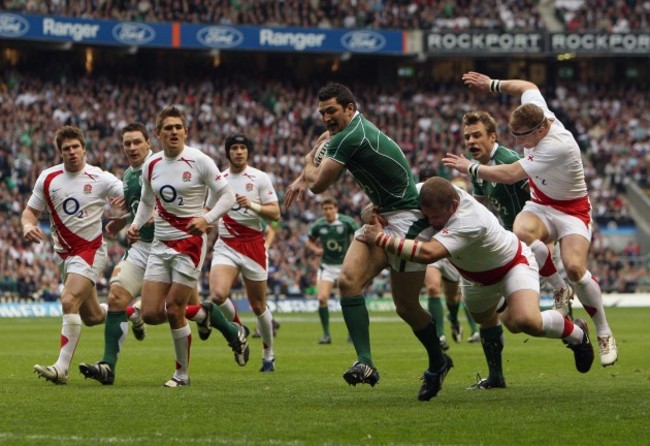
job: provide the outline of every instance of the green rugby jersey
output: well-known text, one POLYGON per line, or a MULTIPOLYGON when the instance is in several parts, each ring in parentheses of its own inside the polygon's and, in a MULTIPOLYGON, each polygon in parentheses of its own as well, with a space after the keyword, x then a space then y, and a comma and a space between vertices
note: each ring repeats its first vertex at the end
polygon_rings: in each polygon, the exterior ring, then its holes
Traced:
MULTIPOLYGON (((530 198, 530 193, 526 190, 527 180, 521 180, 511 185, 499 183, 493 183, 489 181, 472 177, 472 182, 474 190, 473 194, 478 197, 482 197, 496 210, 502 221, 504 227, 509 230, 512 230, 516 215, 522 210, 525 204, 530 198)), ((493 155, 491 161, 493 165, 510 164, 515 163, 521 158, 515 151, 499 145, 493 155)))
POLYGON ((309 235, 311 240, 319 239, 323 250, 323 254, 321 259, 321 263, 327 265, 341 265, 343 261, 348 248, 354 236, 354 232, 358 229, 358 225, 353 218, 338 213, 334 222, 330 223, 323 217, 316 220, 311 227, 309 235))
MULTIPOLYGON (((127 208, 130 212, 128 219, 130 223, 135 216, 140 201, 142 180, 142 165, 138 168, 134 169, 130 166, 125 172, 123 178, 124 195, 125 197, 127 208)), ((146 224, 140 228, 139 235, 141 240, 149 243, 153 241, 154 233, 154 224, 146 224)))
POLYGON ((358 184, 367 195, 375 206, 379 206, 383 212, 403 210, 419 209, 419 197, 414 176, 403 152, 399 146, 360 113, 357 113, 350 122, 347 127, 332 137, 327 146, 326 156, 344 164, 353 176, 358 184))

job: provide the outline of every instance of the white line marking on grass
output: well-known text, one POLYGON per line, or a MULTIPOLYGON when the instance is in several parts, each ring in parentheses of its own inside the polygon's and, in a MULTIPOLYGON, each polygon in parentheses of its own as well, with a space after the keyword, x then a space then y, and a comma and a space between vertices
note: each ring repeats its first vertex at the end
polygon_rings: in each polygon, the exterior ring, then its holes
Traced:
POLYGON ((20 440, 25 442, 34 441, 41 441, 54 442, 58 444, 90 444, 94 443, 99 444, 150 444, 153 442, 160 444, 174 444, 227 445, 266 445, 289 446, 304 446, 306 443, 299 441, 274 440, 254 441, 243 439, 204 437, 193 438, 185 437, 172 437, 160 434, 156 435, 136 437, 132 436, 118 437, 113 436, 91 437, 79 435, 55 435, 33 434, 26 435, 7 432, 0 432, 0 442, 8 440, 20 440))

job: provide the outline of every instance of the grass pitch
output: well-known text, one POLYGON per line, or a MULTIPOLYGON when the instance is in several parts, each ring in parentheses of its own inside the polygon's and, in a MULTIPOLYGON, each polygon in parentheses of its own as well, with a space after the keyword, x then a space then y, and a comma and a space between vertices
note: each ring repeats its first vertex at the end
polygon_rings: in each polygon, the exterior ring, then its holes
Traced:
POLYGON ((103 353, 103 327, 84 327, 67 386, 56 386, 31 374, 34 363, 53 364, 58 353, 60 319, 0 319, 1 354, 0 407, 0 445, 289 445, 647 445, 650 437, 650 337, 647 331, 650 309, 607 309, 619 346, 619 362, 613 367, 601 368, 598 357, 588 375, 575 372, 572 353, 558 341, 507 334, 503 360, 508 389, 485 391, 467 391, 478 373, 487 374, 480 344, 452 344, 449 352, 455 363, 439 395, 430 402, 417 402, 419 378, 426 367, 425 352, 407 327, 391 313, 371 314, 372 353, 382 378, 376 387, 346 385, 341 376, 356 358, 352 346, 346 342, 346 331, 339 314, 333 314, 333 345, 317 345, 321 327, 315 315, 276 315, 282 325, 276 340, 276 373, 261 374, 261 341, 251 338, 251 362, 244 368, 237 367, 224 340, 215 332, 207 342, 201 342, 194 330, 191 367, 191 387, 170 390, 161 386, 173 373, 173 354, 170 333, 166 326, 149 327, 146 339, 140 343, 130 336, 125 343, 114 386, 103 386, 78 374, 77 363, 98 361, 103 353))

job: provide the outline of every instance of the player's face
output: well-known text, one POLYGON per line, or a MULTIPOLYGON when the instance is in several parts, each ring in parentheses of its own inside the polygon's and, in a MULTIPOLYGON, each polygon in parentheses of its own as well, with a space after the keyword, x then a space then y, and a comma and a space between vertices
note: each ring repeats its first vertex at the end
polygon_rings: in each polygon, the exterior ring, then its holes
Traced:
POLYGON ((475 124, 466 126, 464 129, 464 140, 466 149, 472 153, 473 158, 482 164, 487 164, 490 159, 490 155, 496 141, 496 134, 492 133, 488 134, 484 124, 480 121, 475 124))
POLYGON ((242 169, 247 165, 248 155, 248 149, 246 145, 237 143, 231 146, 229 154, 231 169, 231 171, 234 166, 237 169, 242 169))
POLYGON ((71 172, 76 172, 82 170, 85 165, 85 158, 86 150, 82 145, 80 140, 76 139, 64 139, 60 148, 65 170, 71 172))
POLYGON ((331 136, 346 128, 355 113, 354 104, 349 104, 345 107, 337 103, 335 98, 331 98, 327 100, 319 102, 318 110, 322 117, 323 123, 324 123, 331 136))
POLYGON ((336 218, 338 208, 332 204, 325 204, 322 208, 324 216, 328 223, 333 223, 336 218))
POLYGON ((181 119, 177 117, 168 117, 163 120, 158 136, 165 153, 173 156, 179 153, 184 147, 184 142, 187 136, 187 131, 181 119))
POLYGON ((453 201, 450 205, 444 208, 434 207, 429 207, 421 204, 421 209, 423 213, 428 220, 429 224, 437 231, 441 230, 446 224, 453 214, 455 213, 458 206, 458 201, 453 201))
POLYGON ((138 167, 142 165, 150 149, 150 143, 145 138, 141 131, 132 131, 130 132, 125 132, 122 140, 124 152, 131 167, 138 167))

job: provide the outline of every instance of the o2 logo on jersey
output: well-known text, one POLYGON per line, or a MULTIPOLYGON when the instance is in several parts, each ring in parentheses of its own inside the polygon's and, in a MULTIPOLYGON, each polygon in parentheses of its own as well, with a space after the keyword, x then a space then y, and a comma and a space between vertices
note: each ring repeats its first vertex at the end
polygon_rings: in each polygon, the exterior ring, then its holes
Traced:
POLYGON ((66 214, 70 216, 74 216, 77 218, 82 218, 85 216, 85 212, 82 210, 80 210, 80 205, 79 201, 75 198, 68 198, 62 202, 62 206, 63 210, 66 214))
POLYGON ((159 195, 162 200, 167 203, 174 203, 178 199, 178 206, 183 206, 183 197, 178 197, 177 192, 173 186, 169 185, 163 185, 159 190, 159 195))
POLYGON ((326 245, 327 249, 332 252, 341 252, 343 251, 343 247, 335 240, 327 240, 326 245))

